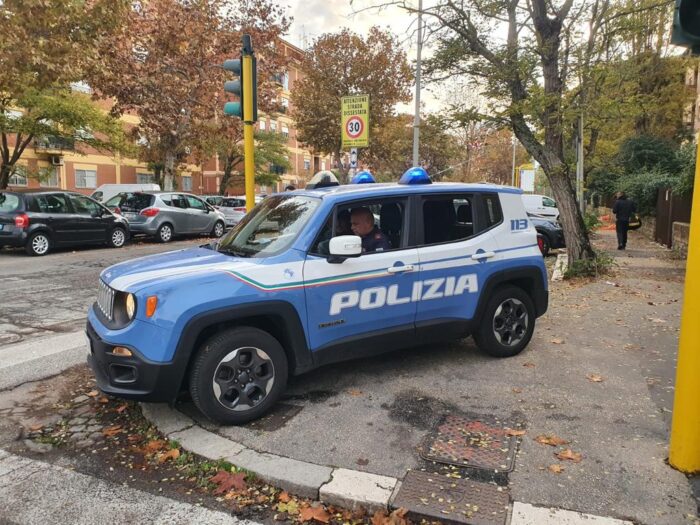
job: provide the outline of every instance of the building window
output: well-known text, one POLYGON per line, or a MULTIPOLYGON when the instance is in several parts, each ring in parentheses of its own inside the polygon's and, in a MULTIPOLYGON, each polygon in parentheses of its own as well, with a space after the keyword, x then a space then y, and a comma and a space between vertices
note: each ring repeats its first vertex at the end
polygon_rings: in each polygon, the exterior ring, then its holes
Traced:
POLYGON ((270 123, 270 131, 272 132, 276 132, 277 130, 277 122, 273 120, 271 120, 270 123))
POLYGON ((155 183, 155 175, 146 173, 137 173, 137 183, 140 184, 150 184, 155 183))
POLYGON ((28 177, 25 175, 16 171, 9 177, 9 185, 14 186, 28 186, 28 177))
POLYGON ((284 90, 289 91, 289 74, 286 70, 283 75, 282 84, 284 90))
POLYGON ((185 191, 192 191, 192 177, 190 176, 183 176, 182 179, 182 190, 185 191))
POLYGON ((50 168, 49 176, 44 180, 39 183, 41 187, 59 188, 59 169, 58 166, 50 168))
POLYGON ((265 131, 266 129, 266 121, 264 120, 260 120, 259 123, 259 130, 261 131, 265 131))
POLYGON ((325 171, 326 169, 326 162, 327 161, 323 160, 321 162, 321 171, 325 171))
POLYGON ((306 158, 304 160, 304 169, 305 171, 309 171, 311 168, 311 160, 306 158))
POLYGON ((280 101, 281 105, 281 112, 286 114, 288 112, 289 106, 289 101, 287 98, 283 97, 282 97, 280 101))
POLYGON ((75 170, 75 182, 76 188, 96 188, 96 170, 75 170))
POLYGON ((289 130, 287 126, 283 124, 281 128, 281 132, 284 136, 288 138, 289 136, 289 130))

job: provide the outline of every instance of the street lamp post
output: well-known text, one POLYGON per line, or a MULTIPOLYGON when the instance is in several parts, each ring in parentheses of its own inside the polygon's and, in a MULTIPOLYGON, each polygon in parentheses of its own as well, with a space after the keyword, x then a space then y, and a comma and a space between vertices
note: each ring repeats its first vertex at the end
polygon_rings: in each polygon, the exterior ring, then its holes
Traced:
POLYGON ((416 84, 415 107, 413 131, 413 166, 419 166, 419 152, 420 118, 420 101, 421 79, 421 63, 422 41, 422 0, 419 0, 418 15, 418 27, 417 50, 416 77, 416 84))

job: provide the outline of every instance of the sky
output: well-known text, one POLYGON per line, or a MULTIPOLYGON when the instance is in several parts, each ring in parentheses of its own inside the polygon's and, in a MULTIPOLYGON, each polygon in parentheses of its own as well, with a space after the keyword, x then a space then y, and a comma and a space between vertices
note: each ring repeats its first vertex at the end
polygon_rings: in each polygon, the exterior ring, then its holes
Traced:
MULTIPOLYGON (((288 14, 294 18, 286 39, 293 44, 303 48, 312 43, 313 39, 324 33, 338 31, 346 27, 359 34, 366 34, 371 26, 377 25, 384 29, 388 29, 399 36, 408 54, 408 61, 413 64, 416 57, 416 17, 397 7, 388 7, 380 11, 376 9, 366 10, 366 8, 379 4, 382 0, 353 0, 351 5, 349 0, 282 0, 288 7, 288 14)), ((422 107, 430 112, 439 110, 442 104, 438 97, 431 93, 429 88, 424 88, 421 94, 422 107)), ((396 109, 403 112, 413 113, 415 102, 405 105, 401 103, 396 109)), ((429 53, 429 49, 424 49, 423 58, 429 53)), ((419 0, 413 0, 417 8, 419 0)))

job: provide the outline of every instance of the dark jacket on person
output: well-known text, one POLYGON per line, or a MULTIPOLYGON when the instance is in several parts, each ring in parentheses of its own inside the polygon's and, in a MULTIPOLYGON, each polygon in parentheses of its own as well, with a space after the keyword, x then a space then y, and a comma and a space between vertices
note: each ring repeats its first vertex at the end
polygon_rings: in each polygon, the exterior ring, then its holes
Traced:
POLYGON ((362 252, 364 253, 369 252, 382 251, 391 249, 390 243, 385 235, 375 226, 373 230, 365 236, 361 237, 362 241, 362 252))
POLYGON ((625 197, 619 197, 616 201, 613 206, 612 211, 616 216, 616 220, 629 222, 632 215, 636 210, 636 206, 633 201, 625 197))

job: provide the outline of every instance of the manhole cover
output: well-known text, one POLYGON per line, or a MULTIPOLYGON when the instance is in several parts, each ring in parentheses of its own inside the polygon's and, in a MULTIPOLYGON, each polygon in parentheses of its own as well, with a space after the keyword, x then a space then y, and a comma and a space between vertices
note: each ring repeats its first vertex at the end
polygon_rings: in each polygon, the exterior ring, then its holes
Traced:
POLYGON ((409 471, 404 478, 392 506, 406 509, 413 518, 423 518, 439 520, 443 522, 461 523, 471 525, 504 525, 508 516, 509 496, 507 489, 495 485, 462 479, 455 479, 435 474, 417 471, 409 471))
POLYGON ((467 419, 463 417, 447 414, 440 419, 432 431, 423 442, 420 452, 421 457, 430 461, 467 467, 506 472, 512 471, 514 466, 517 438, 507 435, 507 430, 493 425, 478 419, 467 419))

